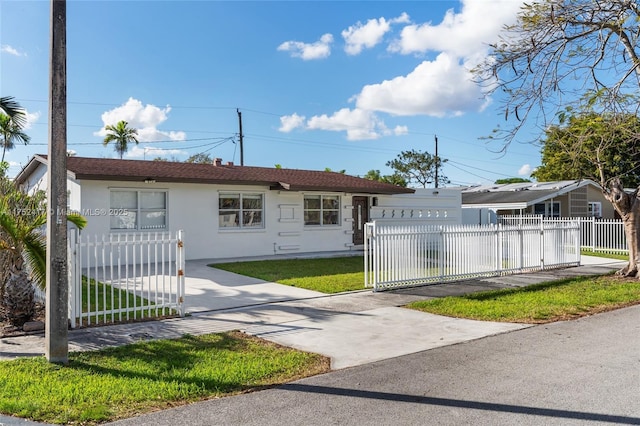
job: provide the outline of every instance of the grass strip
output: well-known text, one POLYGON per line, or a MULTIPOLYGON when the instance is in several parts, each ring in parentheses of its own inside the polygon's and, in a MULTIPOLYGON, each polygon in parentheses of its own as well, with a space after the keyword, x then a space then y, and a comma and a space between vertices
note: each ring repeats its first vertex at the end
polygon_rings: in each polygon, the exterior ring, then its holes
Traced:
POLYGON ((586 249, 581 249, 581 255, 588 256, 614 259, 618 260, 622 260, 629 261, 629 255, 625 253, 614 253, 596 252, 586 249))
POLYGON ((435 314, 453 317, 489 321, 524 323, 544 323, 575 318, 640 303, 640 282, 636 279, 623 278, 612 275, 573 278, 512 289, 504 289, 416 302, 410 304, 405 307, 435 314))
POLYGON ((211 264, 208 266, 267 281, 320 292, 330 294, 364 289, 364 260, 362 256, 341 257, 310 259, 295 259, 275 260, 240 262, 211 264))
POLYGON ((185 336, 179 339, 150 341, 92 352, 70 353, 68 367, 49 363, 42 357, 0 362, 0 412, 37 421, 61 424, 79 424, 90 425, 166 408, 194 401, 244 392, 329 371, 329 361, 324 357, 287 348, 238 332, 230 332, 199 336, 185 336))
POLYGON ((105 324, 109 323, 154 318, 162 318, 177 315, 177 311, 169 308, 157 308, 154 302, 137 294, 131 292, 99 281, 82 276, 82 325, 88 325, 105 324), (124 312, 108 313, 112 310, 124 309, 129 306, 129 312, 124 312), (86 314, 91 311, 91 315, 86 314))

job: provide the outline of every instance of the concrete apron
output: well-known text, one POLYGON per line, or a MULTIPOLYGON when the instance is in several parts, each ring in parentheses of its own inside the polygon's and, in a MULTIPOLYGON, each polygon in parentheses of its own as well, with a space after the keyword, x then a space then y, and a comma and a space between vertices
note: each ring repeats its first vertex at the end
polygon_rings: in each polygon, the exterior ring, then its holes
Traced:
MULTIPOLYGON (((328 356, 334 369, 349 367, 523 328, 528 325, 465 320, 438 316, 397 307, 413 301, 499 288, 525 285, 572 276, 605 273, 620 266, 620 262, 603 265, 596 263, 584 266, 524 275, 473 280, 378 293, 366 291, 333 295, 328 295, 262 281, 207 267, 207 261, 191 261, 186 264, 187 310, 192 315, 182 318, 73 330, 69 332, 70 351, 91 350, 151 339, 176 338, 186 334, 196 335, 233 330, 240 330, 283 345, 328 356)), ((42 354, 44 346, 44 335, 0 339, 0 359, 42 354)))
POLYGON ((227 322, 245 332, 283 345, 331 357, 331 367, 337 369, 361 364, 522 328, 523 325, 483 322, 455 319, 426 314, 397 307, 385 294, 377 294, 377 299, 386 299, 384 303, 372 303, 370 290, 362 290, 368 294, 349 294, 329 296, 321 293, 263 281, 209 267, 206 260, 188 262, 186 266, 187 283, 185 304, 187 312, 210 320, 227 322), (209 311, 234 310, 231 312, 211 312, 209 311))

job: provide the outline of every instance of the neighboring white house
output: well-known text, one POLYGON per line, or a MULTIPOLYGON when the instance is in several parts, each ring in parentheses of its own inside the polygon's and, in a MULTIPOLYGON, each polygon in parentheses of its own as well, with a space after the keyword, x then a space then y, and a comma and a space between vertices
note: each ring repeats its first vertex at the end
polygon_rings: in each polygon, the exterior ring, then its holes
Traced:
MULTIPOLYGON (((239 166, 216 159, 213 164, 201 164, 96 158, 68 157, 68 208, 83 214, 89 222, 82 235, 106 235, 124 232, 185 231, 187 259, 205 259, 277 255, 283 253, 298 253, 348 251, 361 248, 364 242, 364 224, 371 219, 408 219, 427 220, 434 224, 461 223, 460 190, 416 190, 333 172, 239 166)), ((46 189, 47 156, 35 155, 15 179, 26 190, 46 189)))
POLYGON ((590 180, 575 180, 571 181, 536 182, 474 186, 462 189, 462 203, 463 215, 462 222, 468 224, 474 224, 495 223, 497 215, 541 215, 549 217, 584 217, 591 216, 610 219, 615 218, 615 212, 610 202, 605 199, 598 184, 590 180))

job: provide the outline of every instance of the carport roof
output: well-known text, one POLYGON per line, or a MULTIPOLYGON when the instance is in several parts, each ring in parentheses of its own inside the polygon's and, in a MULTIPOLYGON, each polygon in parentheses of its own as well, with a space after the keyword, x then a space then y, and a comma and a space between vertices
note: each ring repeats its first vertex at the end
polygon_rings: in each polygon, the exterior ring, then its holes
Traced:
POLYGON ((521 209, 562 195, 584 186, 591 185, 600 190, 599 185, 590 180, 563 181, 532 183, 502 184, 469 187, 462 190, 462 203, 463 207, 487 208, 497 209, 521 209))

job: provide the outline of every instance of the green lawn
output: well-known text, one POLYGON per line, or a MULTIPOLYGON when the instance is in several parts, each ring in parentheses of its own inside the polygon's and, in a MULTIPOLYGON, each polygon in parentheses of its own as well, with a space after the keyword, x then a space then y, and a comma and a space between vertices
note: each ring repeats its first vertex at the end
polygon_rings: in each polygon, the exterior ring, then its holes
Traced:
POLYGON ((524 323, 543 323, 570 319, 640 303, 640 282, 636 279, 627 279, 611 275, 575 278, 512 289, 505 289, 411 303, 408 308, 441 315, 479 320, 524 323))
POLYGON ((589 256, 605 258, 609 258, 619 260, 628 260, 630 255, 626 254, 616 254, 597 252, 589 251, 591 250, 582 249, 581 252, 582 255, 589 256))
POLYGON ((362 256, 341 257, 312 259, 297 259, 275 260, 241 262, 212 264, 208 266, 256 278, 266 281, 283 284, 330 294, 364 289, 364 260, 362 256))
MULTIPOLYGON (((472 294, 466 296, 437 299, 413 303, 407 307, 447 316, 493 321, 532 323, 542 323, 577 317, 633 304, 640 303, 640 281, 624 279, 611 275, 600 277, 585 277, 534 285, 518 289, 508 289, 472 294)), ((275 260, 214 264, 210 266, 272 282, 276 282, 326 293, 333 293, 363 289, 364 273, 364 263, 362 257, 346 257, 342 258, 275 260)), ((620 256, 600 254, 599 256, 620 259, 620 256)), ((595 255, 585 251, 584 255, 595 255)))
POLYGON ((127 291, 93 279, 87 280, 87 276, 82 276, 82 299, 83 325, 92 325, 143 319, 158 318, 176 315, 177 312, 168 308, 156 308, 154 302, 145 298, 127 291), (123 309, 127 306, 133 308, 135 305, 135 310, 128 312, 107 313, 108 310, 115 309, 123 309), (91 315, 88 319, 85 313, 90 311, 93 312, 102 312, 97 315, 91 315))
POLYGON ((0 362, 0 412, 43 422, 62 424, 78 424, 89 425, 118 419, 199 400, 245 392, 329 371, 329 360, 319 355, 306 353, 283 347, 237 332, 199 336, 185 336, 181 339, 152 341, 92 352, 71 353, 68 367, 49 363, 42 357, 0 362))

